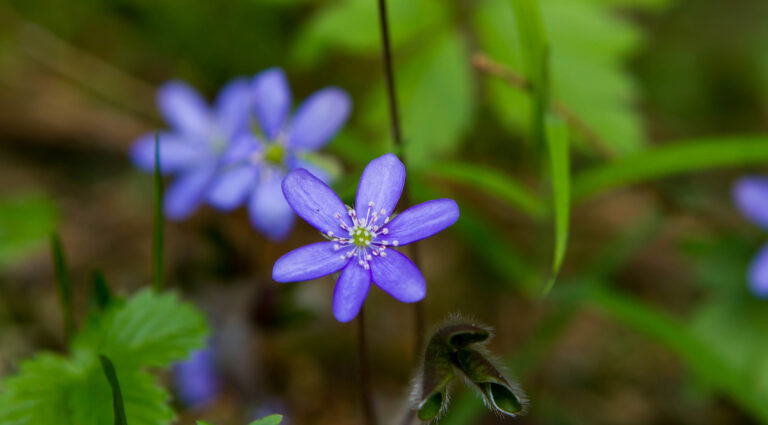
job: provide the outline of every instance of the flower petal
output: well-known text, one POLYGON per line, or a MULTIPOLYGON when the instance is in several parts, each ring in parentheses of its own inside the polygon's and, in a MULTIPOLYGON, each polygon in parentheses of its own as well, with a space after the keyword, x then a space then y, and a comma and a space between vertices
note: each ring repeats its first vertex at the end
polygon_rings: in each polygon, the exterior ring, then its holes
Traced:
POLYGON ((212 402, 219 395, 221 388, 221 384, 219 375, 216 369, 215 353, 210 347, 193 352, 190 356, 188 360, 181 362, 175 364, 173 369, 176 392, 179 399, 185 406, 198 408, 206 406, 212 402))
POLYGON ((768 229, 768 178, 755 176, 749 176, 738 180, 734 186, 733 193, 735 203, 744 215, 761 227, 768 229))
POLYGON ((224 170, 214 179, 208 192, 208 202, 213 206, 221 210, 228 211, 236 208, 241 205, 252 191, 255 185, 258 171, 257 167, 250 164, 241 164, 224 170))
POLYGON ((274 67, 261 72, 254 79, 252 85, 251 99, 255 114, 262 131, 270 141, 276 139, 286 122, 291 106, 291 91, 285 74, 282 69, 274 67))
POLYGON ((749 267, 748 276, 750 288, 753 293, 756 297, 765 299, 768 298, 768 243, 755 255, 749 267))
POLYGON ((356 201, 356 209, 358 216, 365 217, 370 202, 374 203, 373 207, 375 211, 385 210, 386 217, 392 214, 403 190, 405 179, 405 168, 402 162, 393 154, 386 154, 371 161, 366 167, 363 173, 357 190, 356 201))
POLYGON ((224 133, 222 136, 228 139, 240 133, 248 130, 250 109, 250 85, 247 79, 241 78, 237 78, 222 88, 216 100, 215 109, 217 122, 220 130, 224 133))
POLYGON ((216 165, 211 163, 196 168, 179 176, 169 187, 166 193, 164 201, 164 208, 166 216, 170 219, 175 220, 180 220, 186 218, 194 212, 206 197, 206 191, 215 175, 216 165))
POLYGON ((284 255, 277 260, 273 268, 272 276, 275 281, 280 282, 291 282, 309 280, 317 278, 337 272, 349 263, 349 258, 341 259, 345 251, 337 251, 333 249, 334 243, 326 241, 312 244, 296 249, 284 255))
POLYGON ((249 202, 249 216, 253 225, 258 231, 274 241, 281 241, 291 232, 295 219, 295 215, 285 199, 281 186, 284 174, 276 171, 267 173, 254 189, 249 202))
POLYGON ((333 190, 320 180, 304 169, 299 169, 291 172, 283 179, 282 190, 288 203, 294 211, 298 215, 311 225, 324 233, 332 232, 336 235, 346 233, 340 226, 341 221, 351 228, 352 224, 345 206, 333 190), (334 217, 338 214, 339 218, 334 217))
POLYGON ((244 133, 234 138, 222 155, 221 160, 222 164, 227 165, 241 163, 250 161, 252 155, 262 150, 264 146, 263 142, 255 135, 248 133, 244 133))
POLYGON ((205 100, 195 90, 185 83, 180 81, 170 81, 162 86, 158 91, 157 100, 160 112, 173 129, 190 137, 195 137, 203 141, 209 137, 212 124, 209 108, 205 100))
POLYGON ((450 199, 438 199, 429 201, 423 203, 409 208, 396 216, 386 228, 389 229, 385 239, 394 241, 396 239, 399 245, 405 245, 426 238, 435 234, 454 224, 457 220, 459 216, 459 210, 456 202, 450 199))
POLYGON ((349 95, 339 88, 332 87, 318 91, 303 102, 297 110, 291 124, 289 140, 288 145, 295 149, 316 150, 326 144, 340 130, 347 120, 351 109, 351 101, 349 95))
MULTIPOLYGON (((160 153, 160 167, 163 174, 175 173, 192 166, 206 159, 208 154, 202 147, 170 133, 159 133, 160 153)), ((144 135, 135 142, 131 149, 130 154, 133 163, 139 168, 147 172, 151 172, 154 170, 155 158, 155 133, 144 135)))
POLYGON ((379 256, 372 259, 371 266, 372 278, 375 284, 398 300, 405 303, 416 302, 422 300, 426 293, 426 286, 425 281, 421 273, 414 263, 404 255, 397 251, 387 249, 384 257, 379 256))
POLYGON ((311 174, 327 184, 331 183, 332 179, 330 173, 323 168, 319 165, 309 160, 302 158, 298 157, 294 157, 293 159, 287 162, 289 169, 297 169, 302 168, 307 170, 311 174))
POLYGON ((335 318, 342 323, 348 322, 355 318, 359 312, 366 298, 370 288, 371 280, 371 276, 370 272, 352 260, 342 271, 338 279, 334 290, 333 309, 335 318))

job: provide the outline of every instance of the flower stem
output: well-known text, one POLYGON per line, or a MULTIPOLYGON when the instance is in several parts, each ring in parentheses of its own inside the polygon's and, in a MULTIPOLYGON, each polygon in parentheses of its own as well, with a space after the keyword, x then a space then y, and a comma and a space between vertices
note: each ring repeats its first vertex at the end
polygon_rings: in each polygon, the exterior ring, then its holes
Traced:
POLYGON ((360 311, 357 318, 358 330, 358 356, 360 375, 360 391, 363 413, 366 425, 376 425, 376 417, 373 404, 371 387, 370 382, 366 336, 365 321, 365 312, 363 307, 360 311))
MULTIPOLYGON (((407 164, 400 122, 400 116, 396 93, 394 72, 393 68, 386 0, 378 0, 379 17, 382 45, 382 55, 386 84, 390 119, 391 131, 395 146, 403 163, 407 164)), ((418 363, 421 353, 424 335, 424 313, 423 302, 416 302, 414 306, 414 328, 415 333, 414 352, 414 362, 418 363)), ((420 263, 417 245, 413 244, 410 251, 413 261, 418 267, 420 263)), ((406 207, 411 205, 410 194, 407 185, 404 189, 403 198, 406 207)))

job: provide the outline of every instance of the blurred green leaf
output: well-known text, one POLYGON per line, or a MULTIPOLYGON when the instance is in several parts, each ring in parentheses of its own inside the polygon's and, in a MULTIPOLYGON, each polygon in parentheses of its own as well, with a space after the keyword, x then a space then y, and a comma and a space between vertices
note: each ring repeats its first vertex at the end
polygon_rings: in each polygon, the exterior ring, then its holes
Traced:
POLYGON ((72 336, 75 328, 72 302, 72 293, 71 284, 68 267, 61 242, 58 235, 54 233, 50 238, 58 294, 60 306, 62 310, 65 338, 67 339, 72 336))
MULTIPOLYGON (((441 32, 425 40, 419 48, 403 59, 395 62, 396 81, 403 125, 403 135, 405 143, 405 154, 410 168, 417 168, 433 162, 441 156, 454 152, 458 147, 462 137, 471 123, 474 106, 471 72, 469 67, 467 44, 458 30, 441 32)), ((383 135, 388 123, 387 106, 383 81, 379 81, 365 103, 366 121, 371 127, 381 130, 383 135)))
POLYGON ((573 201, 580 201, 605 191, 630 184, 658 179, 681 173, 703 171, 715 168, 756 164, 765 164, 768 160, 768 138, 763 137, 733 136, 735 137, 714 138, 672 143, 642 152, 586 170, 575 175, 573 186, 573 201))
POLYGON ((55 206, 49 198, 38 194, 22 194, 0 199, 0 268, 14 263, 34 251, 45 246, 49 236, 57 227, 58 219, 55 206))
MULTIPOLYGON (((300 66, 314 64, 326 56, 329 49, 340 50, 352 54, 378 56, 381 43, 378 24, 377 2, 368 0, 346 0, 335 2, 319 10, 305 25, 298 36, 292 53, 295 60, 300 66)), ((391 0, 387 2, 393 49, 416 37, 427 34, 441 27, 447 20, 447 7, 439 0, 391 0)))
MULTIPOLYGON (((248 425, 278 425, 282 423, 283 415, 273 414, 275 415, 270 415, 261 419, 255 420, 248 425)), ((204 421, 197 421, 197 425, 211 425, 204 421)))
MULTIPOLYGON (((637 151, 645 143, 641 121, 633 105, 637 96, 633 81, 623 68, 627 57, 636 50, 642 38, 636 27, 614 14, 609 3, 592 0, 541 0, 540 5, 549 51, 550 92, 552 97, 562 102, 596 133, 606 145, 616 153, 621 154, 637 151)), ((482 50, 492 58, 522 75, 530 75, 525 70, 526 64, 524 41, 518 34, 514 12, 508 0, 485 0, 475 11, 473 20, 482 50)), ((534 106, 526 94, 497 79, 487 78, 485 83, 490 104, 499 119, 511 129, 526 131, 534 106)))
POLYGON ((509 176, 490 167, 454 161, 452 162, 443 162, 431 165, 428 172, 484 192, 518 209, 532 218, 540 218, 545 214, 547 207, 542 201, 537 198, 525 187, 509 176))
POLYGON ((568 129, 563 121, 552 115, 548 115, 546 122, 546 140, 549 151, 555 222, 555 238, 552 271, 552 275, 544 291, 549 292, 557 278, 565 256, 568 241, 570 214, 570 158, 568 129))

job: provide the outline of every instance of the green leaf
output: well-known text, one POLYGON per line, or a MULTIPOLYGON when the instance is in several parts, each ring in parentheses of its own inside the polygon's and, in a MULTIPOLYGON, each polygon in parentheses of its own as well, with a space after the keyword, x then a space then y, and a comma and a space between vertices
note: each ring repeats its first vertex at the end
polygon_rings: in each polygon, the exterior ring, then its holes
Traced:
MULTIPOLYGON (((474 104, 472 92, 472 77, 469 66, 467 45, 459 31, 444 31, 425 40, 419 48, 403 59, 395 61, 396 82, 401 111, 406 157, 410 168, 417 168, 433 162, 439 157, 454 152, 471 123, 474 104)), ((385 134, 389 122, 383 81, 379 81, 365 104, 368 114, 365 118, 368 124, 385 134)))
POLYGON ((0 199, 0 268, 12 264, 35 250, 44 246, 48 237, 56 228, 58 219, 55 206, 48 197, 37 194, 23 194, 0 199))
POLYGON ((50 239, 56 279, 58 296, 63 315, 64 331, 65 336, 67 339, 74 333, 74 317, 72 307, 72 300, 71 285, 69 273, 60 239, 57 234, 53 233, 50 239))
POLYGON ((455 162, 444 162, 432 165, 427 171, 437 175, 465 185, 473 189, 480 190, 520 210, 532 218, 539 218, 543 216, 547 209, 546 205, 534 195, 525 187, 510 177, 489 167, 454 161, 455 162))
POLYGON ((114 366, 108 358, 103 355, 99 357, 106 377, 111 387, 113 399, 114 425, 127 425, 127 421, 125 411, 122 394, 114 366))
POLYGON ((282 415, 274 414, 275 415, 270 415, 261 419, 251 422, 250 425, 277 425, 281 424, 283 417, 282 415))
POLYGON ((708 170, 716 168, 757 164, 765 164, 768 160, 768 137, 737 137, 703 139, 669 144, 632 155, 585 171, 574 176, 573 191, 573 200, 580 201, 608 190, 630 184, 657 179, 683 173, 708 170))
POLYGON ((100 270, 95 270, 92 274, 91 282, 90 297, 89 304, 90 302, 91 307, 101 311, 105 310, 113 301, 113 296, 104 276, 100 270))
POLYGON ((77 370, 62 357, 54 354, 41 354, 33 359, 22 362, 17 374, 5 379, 2 383, 2 393, 0 393, 0 423, 18 425, 75 425, 67 414, 68 408, 68 395, 77 377, 77 370))
POLYGON ((570 168, 568 130, 563 121, 551 114, 546 120, 546 140, 549 150, 555 221, 555 245, 552 269, 552 275, 546 287, 545 293, 551 289, 558 275, 564 259, 568 242, 570 211, 570 168))
MULTIPOLYGON (((552 99, 560 101, 599 136, 600 143, 616 154, 621 155, 639 150, 645 144, 641 119, 634 106, 637 96, 634 81, 624 68, 627 58, 638 49, 642 40, 641 34, 635 26, 615 13, 610 1, 582 0, 540 0, 540 8, 549 50, 548 68, 550 77, 549 89, 552 99)), ((523 40, 516 25, 515 14, 509 0, 487 0, 476 8, 473 15, 473 24, 482 50, 492 58, 520 74, 527 76, 525 62, 533 60, 524 56, 523 40)), ((514 132, 527 131, 534 107, 527 93, 511 87, 507 82, 487 77, 484 82, 491 107, 501 122, 514 132)))
MULTIPOLYGON (((346 0, 335 2, 319 10, 303 28, 298 36, 292 52, 293 57, 299 65, 310 65, 328 57, 328 50, 344 51, 348 53, 378 57, 381 43, 378 24, 377 5, 375 1, 363 0, 346 0)), ((448 10, 441 0, 389 0, 387 4, 393 48, 397 48, 412 39, 432 33, 447 22, 448 10)))
POLYGON ((154 189, 154 214, 152 255, 153 277, 153 287, 156 291, 160 291, 163 286, 163 249, 164 231, 163 226, 164 222, 163 213, 163 191, 162 174, 160 162, 160 152, 159 133, 155 133, 155 140, 154 189))
POLYGON ((75 340, 75 347, 91 349, 107 356, 118 366, 128 367, 147 366, 164 367, 175 361, 183 360, 189 352, 203 347, 207 329, 204 316, 190 304, 179 301, 175 294, 156 294, 149 290, 142 290, 127 301, 125 305, 112 308, 99 320, 90 324, 75 340))

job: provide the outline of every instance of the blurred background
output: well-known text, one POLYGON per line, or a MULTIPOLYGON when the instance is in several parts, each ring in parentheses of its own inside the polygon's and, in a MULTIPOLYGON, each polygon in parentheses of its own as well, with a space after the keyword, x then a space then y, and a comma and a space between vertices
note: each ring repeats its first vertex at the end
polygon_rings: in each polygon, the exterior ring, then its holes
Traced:
MULTIPOLYGON (((526 93, 499 77, 521 69, 512 9, 506 0, 388 0, 411 191, 418 201, 449 195, 458 201, 463 215, 454 227, 418 245, 428 286, 425 310, 430 327, 457 311, 496 328, 492 347, 533 400, 529 414, 514 421, 521 424, 768 424, 764 400, 768 399, 768 304, 748 292, 745 268, 767 235, 740 215, 732 204, 731 186, 738 176, 765 171, 765 167, 696 172, 582 197, 573 205, 570 244, 561 278, 547 298, 537 289, 550 264, 552 231, 542 197, 511 194, 471 170, 483 169, 516 181, 534 195, 542 192, 539 149, 524 139, 531 108, 526 93)), ((155 106, 155 87, 172 78, 184 79, 211 99, 226 81, 278 65, 287 72, 296 103, 319 88, 334 84, 348 90, 355 104, 348 125, 325 150, 342 165, 343 175, 334 188, 349 200, 365 163, 386 151, 390 139, 374 0, 0 0, 0 376, 14 372, 19 361, 37 350, 65 350, 47 237, 53 229, 60 232, 72 270, 77 311, 87 308, 87 280, 97 267, 118 293, 129 294, 149 283, 153 193, 151 177, 133 168, 126 153, 137 136, 164 126, 155 106)), ((572 159, 574 173, 650 149, 699 137, 764 133, 768 124, 768 2, 758 0, 540 0, 550 44, 553 96, 575 119, 572 159)), ((251 229, 244 209, 225 215, 205 207, 188 220, 166 226, 167 282, 206 313, 211 326, 216 396, 195 405, 174 401, 182 425, 203 418, 219 424, 239 424, 267 413, 285 413, 289 424, 360 424, 358 398, 354 324, 338 324, 331 314, 332 280, 281 285, 270 280, 272 264, 284 252, 317 240, 316 231, 302 221, 287 241, 274 245, 251 229)), ((375 399, 382 424, 399 423, 414 369, 412 309, 374 288, 366 305, 375 399)), ((444 425, 507 423, 483 410, 479 401, 458 387, 444 425)))

